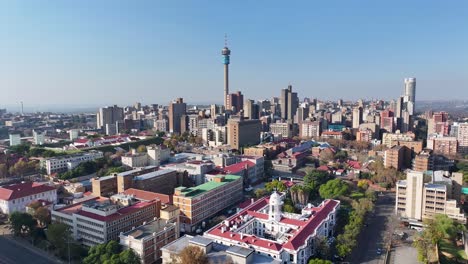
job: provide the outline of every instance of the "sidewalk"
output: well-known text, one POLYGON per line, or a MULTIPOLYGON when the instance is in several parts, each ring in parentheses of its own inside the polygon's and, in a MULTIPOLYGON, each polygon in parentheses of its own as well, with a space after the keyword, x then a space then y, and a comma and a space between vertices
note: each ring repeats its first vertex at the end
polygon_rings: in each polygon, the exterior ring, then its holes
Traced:
POLYGON ((12 235, 3 235, 4 238, 10 241, 20 247, 22 247, 37 254, 47 259, 52 263, 55 263, 62 264, 63 262, 59 260, 59 259, 40 249, 30 244, 29 242, 22 238, 15 237, 12 235))

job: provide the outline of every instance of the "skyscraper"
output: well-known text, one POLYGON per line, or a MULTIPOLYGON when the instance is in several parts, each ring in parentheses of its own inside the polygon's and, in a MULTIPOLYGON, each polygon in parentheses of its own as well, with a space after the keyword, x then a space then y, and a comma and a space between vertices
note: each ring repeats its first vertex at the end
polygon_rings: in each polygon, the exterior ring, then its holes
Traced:
POLYGON ((415 103, 416 83, 416 78, 405 78, 404 81, 405 82, 404 97, 405 106, 406 111, 408 111, 410 115, 413 115, 415 111, 415 103))
POLYGON ((298 98, 297 93, 293 92, 292 91, 292 85, 288 85, 288 89, 282 89, 281 91, 280 104, 281 102, 280 108, 281 106, 281 118, 287 120, 293 120, 297 110, 298 106, 298 98))
POLYGON ((182 125, 186 124, 185 120, 181 119, 186 117, 186 103, 183 102, 183 98, 177 98, 177 99, 169 104, 169 132, 179 134, 186 130, 182 129, 182 125))
MULTIPOLYGON (((227 39, 225 42, 225 46, 222 50, 223 59, 224 69, 224 105, 226 109, 231 109, 230 108, 228 108, 228 104, 229 86, 229 73, 230 55, 231 51, 230 50, 227 46, 227 39)), ((239 108, 238 111, 240 110, 239 108)))
POLYGON ((355 128, 359 128, 359 126, 362 122, 362 117, 363 111, 361 107, 357 107, 353 109, 352 120, 353 126, 351 127, 355 128))
POLYGON ((118 121, 122 121, 124 119, 124 115, 123 108, 119 107, 116 105, 112 106, 111 106, 100 108, 98 113, 97 114, 97 128, 100 129, 105 129, 106 125, 116 125, 114 124, 118 121))

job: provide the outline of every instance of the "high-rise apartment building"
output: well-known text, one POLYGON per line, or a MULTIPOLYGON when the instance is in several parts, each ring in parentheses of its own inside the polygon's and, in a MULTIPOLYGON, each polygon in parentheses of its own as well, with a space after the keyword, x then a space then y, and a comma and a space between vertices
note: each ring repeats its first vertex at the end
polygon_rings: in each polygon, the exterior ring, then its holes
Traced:
POLYGON ((363 109, 361 107, 357 107, 353 109, 352 120, 352 128, 359 128, 359 126, 362 122, 363 109))
POLYGON ((292 85, 288 85, 288 89, 282 89, 281 92, 280 104, 281 110, 281 118, 287 120, 293 120, 297 110, 299 102, 298 97, 296 92, 292 92, 292 85))
POLYGON ((186 112, 186 103, 183 102, 183 98, 177 98, 177 99, 169 104, 169 109, 168 113, 169 119, 169 131, 170 133, 181 134, 183 129, 182 128, 182 123, 186 123, 187 122, 182 122, 182 117, 185 116, 186 112))
POLYGON ((395 208, 396 214, 409 220, 415 220, 419 221, 432 218, 437 214, 444 214, 453 219, 462 223, 466 223, 466 217, 459 207, 457 207, 457 201, 450 197, 456 197, 460 194, 455 193, 458 189, 452 187, 460 184, 457 182, 453 182, 452 179, 461 181, 461 177, 448 178, 436 172, 430 175, 431 180, 425 183, 425 173, 416 171, 411 171, 407 173, 407 179, 398 181, 396 185, 396 199, 395 208))
POLYGON ((321 122, 317 121, 305 121, 300 124, 299 135, 302 138, 316 138, 320 137, 321 129, 321 122))
POLYGON ((243 120, 243 117, 238 119, 229 119, 227 126, 228 126, 228 132, 227 130, 228 138, 227 143, 233 148, 238 149, 243 146, 248 145, 252 145, 260 143, 260 135, 262 127, 260 120, 243 120))
POLYGON ((460 123, 458 127, 457 136, 459 152, 464 153, 468 153, 468 123, 460 123))
POLYGON ((123 108, 119 107, 116 105, 112 106, 109 106, 101 108, 99 110, 96 117, 97 119, 97 128, 100 129, 106 129, 106 125, 110 124, 111 125, 115 125, 117 121, 122 121, 124 118, 124 113, 123 108))
POLYGON ((240 91, 235 92, 237 93, 228 94, 227 105, 226 110, 229 110, 233 112, 234 113, 236 113, 243 109, 244 102, 243 95, 240 91))

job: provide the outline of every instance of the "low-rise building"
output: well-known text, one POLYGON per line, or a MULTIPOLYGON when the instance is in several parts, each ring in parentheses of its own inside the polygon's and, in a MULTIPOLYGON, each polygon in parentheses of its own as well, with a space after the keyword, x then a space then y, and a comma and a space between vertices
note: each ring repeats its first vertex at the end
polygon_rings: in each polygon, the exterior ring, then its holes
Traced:
POLYGON ((81 163, 88 161, 92 161, 103 157, 103 152, 94 150, 88 152, 71 155, 48 158, 45 161, 45 168, 48 175, 55 173, 65 172, 74 168, 81 163))
POLYGON ((116 195, 110 199, 97 197, 93 199, 63 207, 52 211, 52 222, 57 223, 63 223, 69 226, 71 232, 74 239, 87 246, 92 246, 105 243, 109 241, 118 239, 121 232, 126 232, 134 228, 152 220, 156 217, 159 217, 159 211, 161 207, 161 202, 157 200, 146 202, 135 202, 131 196, 123 195, 116 195))
POLYGON ((57 192, 56 188, 51 186, 34 182, 23 182, 25 183, 13 184, 0 187, 0 212, 6 214, 10 214, 17 211, 20 212, 26 212, 26 206, 30 204, 31 202, 39 200, 47 201, 53 204, 55 204, 57 200, 57 192))
POLYGON ((332 237, 337 218, 337 213, 340 206, 340 202, 336 200, 325 200, 318 207, 306 206, 300 214, 282 212, 283 196, 275 192, 269 197, 265 197, 251 203, 237 213, 204 233, 204 237, 211 239, 218 243, 229 246, 238 246, 245 249, 250 249, 261 255, 270 257, 274 260, 279 260, 283 263, 306 263, 309 258, 315 254, 317 249, 316 244, 319 238, 323 238, 332 237))
POLYGON ((131 154, 126 154, 122 156, 121 155, 121 160, 122 164, 132 168, 137 167, 143 167, 148 166, 149 161, 148 159, 148 155, 145 153, 129 153, 131 154))
POLYGON ((179 209, 172 205, 162 205, 159 219, 155 219, 131 230, 125 233, 120 234, 120 244, 126 249, 133 249, 136 254, 140 257, 142 264, 147 264, 156 263, 162 257, 161 248, 179 238, 179 209))

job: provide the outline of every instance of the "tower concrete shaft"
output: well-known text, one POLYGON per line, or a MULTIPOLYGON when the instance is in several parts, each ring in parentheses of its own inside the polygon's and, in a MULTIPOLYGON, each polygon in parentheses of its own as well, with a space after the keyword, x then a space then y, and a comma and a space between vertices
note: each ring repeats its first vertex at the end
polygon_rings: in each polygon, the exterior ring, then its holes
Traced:
POLYGON ((230 54, 231 52, 227 46, 227 42, 226 40, 225 46, 222 50, 223 59, 224 69, 224 105, 226 110, 228 110, 228 104, 229 86, 229 70, 230 58, 230 54))

